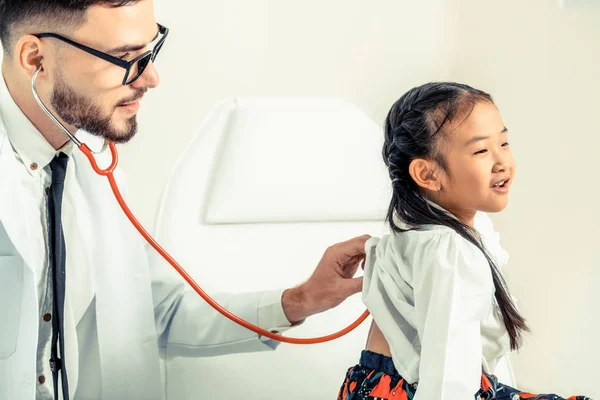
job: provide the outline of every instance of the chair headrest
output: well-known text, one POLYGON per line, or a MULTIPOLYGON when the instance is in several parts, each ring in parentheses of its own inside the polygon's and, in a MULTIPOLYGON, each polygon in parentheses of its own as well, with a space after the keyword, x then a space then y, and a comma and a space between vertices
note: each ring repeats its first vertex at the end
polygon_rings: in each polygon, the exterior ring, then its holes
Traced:
POLYGON ((205 207, 205 224, 291 222, 380 221, 384 218, 391 194, 390 180, 381 157, 383 135, 382 128, 351 102, 339 99, 274 98, 260 99, 241 98, 221 107, 223 113, 229 113, 228 120, 216 135, 224 135, 220 144, 212 169, 211 184, 205 207))

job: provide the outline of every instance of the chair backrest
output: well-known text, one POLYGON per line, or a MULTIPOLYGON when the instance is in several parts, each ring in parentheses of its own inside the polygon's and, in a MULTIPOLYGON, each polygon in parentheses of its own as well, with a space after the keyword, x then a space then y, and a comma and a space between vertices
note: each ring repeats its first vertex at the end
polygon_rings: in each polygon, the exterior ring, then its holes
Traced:
MULTIPOLYGON (((378 236, 386 231, 383 221, 390 196, 389 177, 380 156, 383 137, 381 127, 350 102, 338 99, 313 99, 280 98, 276 99, 234 99, 218 105, 206 120, 173 171, 162 199, 157 224, 157 238, 208 293, 253 291, 291 287, 308 278, 328 245, 367 233, 378 236)), ((166 362, 168 397, 174 399, 229 399, 247 397, 266 399, 322 399, 335 397, 348 367, 356 363, 365 343, 370 320, 343 338, 325 344, 304 346, 282 344, 276 351, 197 359, 177 358, 166 362)), ((354 321, 365 309, 357 294, 334 310, 310 318, 301 326, 287 332, 290 336, 303 337, 319 336, 337 331, 354 321)))

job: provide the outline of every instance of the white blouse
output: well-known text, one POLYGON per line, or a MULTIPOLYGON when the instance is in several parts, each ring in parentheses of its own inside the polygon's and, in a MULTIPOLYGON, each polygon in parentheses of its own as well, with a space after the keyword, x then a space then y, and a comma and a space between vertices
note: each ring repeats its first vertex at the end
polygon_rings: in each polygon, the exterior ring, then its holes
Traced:
MULTIPOLYGON (((482 252, 452 229, 440 226, 428 225, 422 230, 371 238, 366 244, 366 255, 362 299, 388 342, 395 368, 409 383, 419 383, 414 400, 448 400, 473 399, 481 384, 482 367, 486 373, 493 373, 498 361, 510 351, 509 337, 493 299, 495 291, 489 264, 482 252)), ((499 245, 499 236, 487 214, 478 213, 475 219, 475 226, 489 253, 499 266, 508 262, 508 255, 499 245)))

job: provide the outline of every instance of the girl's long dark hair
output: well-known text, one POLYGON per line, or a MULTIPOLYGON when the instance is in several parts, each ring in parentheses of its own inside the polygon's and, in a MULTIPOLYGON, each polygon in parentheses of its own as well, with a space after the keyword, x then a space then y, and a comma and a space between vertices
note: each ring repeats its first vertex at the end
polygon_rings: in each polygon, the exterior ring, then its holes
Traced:
POLYGON ((395 221, 395 217, 409 225, 416 226, 431 224, 447 226, 455 231, 482 251, 488 262, 491 269, 495 290, 496 305, 501 312, 510 340, 511 349, 515 350, 520 347, 523 332, 528 330, 525 320, 516 308, 509 293, 507 286, 495 262, 484 246, 469 227, 444 211, 431 206, 425 199, 420 189, 409 174, 409 165, 414 159, 419 158, 435 160, 444 170, 446 166, 443 157, 438 150, 442 134, 448 134, 443 130, 449 124, 459 118, 469 115, 476 104, 480 102, 494 103, 489 94, 466 85, 449 82, 433 82, 411 89, 394 104, 388 114, 385 124, 385 141, 383 149, 383 158, 392 180, 393 194, 386 218, 392 230, 396 232, 404 232, 410 229, 402 229, 395 221))

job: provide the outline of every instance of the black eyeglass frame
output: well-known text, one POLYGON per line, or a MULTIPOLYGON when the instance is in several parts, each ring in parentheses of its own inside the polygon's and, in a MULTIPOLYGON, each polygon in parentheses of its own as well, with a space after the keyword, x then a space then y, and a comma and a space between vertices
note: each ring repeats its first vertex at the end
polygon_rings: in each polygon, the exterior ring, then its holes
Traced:
POLYGON ((55 38, 108 62, 118 66, 126 70, 122 85, 126 86, 135 82, 144 72, 150 61, 153 63, 169 33, 169 29, 161 24, 157 24, 159 29, 159 34, 163 34, 152 50, 147 51, 134 59, 130 61, 126 61, 95 49, 79 43, 55 33, 45 33, 34 34, 32 35, 38 38, 55 38), (136 65, 139 62, 137 75, 128 82, 129 77, 132 67, 136 65))

